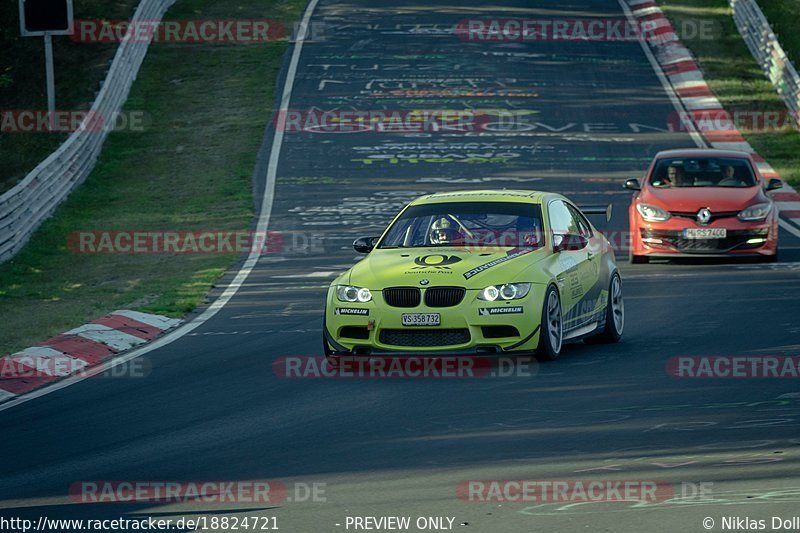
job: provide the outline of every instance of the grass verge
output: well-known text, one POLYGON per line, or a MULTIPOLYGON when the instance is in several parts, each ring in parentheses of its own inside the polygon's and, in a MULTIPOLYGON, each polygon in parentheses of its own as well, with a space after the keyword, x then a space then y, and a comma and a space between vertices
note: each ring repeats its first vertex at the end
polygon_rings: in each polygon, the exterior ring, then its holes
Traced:
MULTIPOLYGON (((145 112, 151 119, 145 132, 112 132, 94 171, 14 259, 0 266, 0 353, 8 353, 31 345, 118 308, 129 308, 179 317, 202 303, 211 286, 235 258, 232 254, 162 254, 92 255, 71 253, 67 244, 71 232, 99 230, 248 230, 252 217, 252 172, 265 125, 270 115, 276 80, 286 41, 261 44, 152 44, 125 109, 145 112)), ((279 19, 290 29, 305 5, 305 0, 179 0, 165 19, 279 19)))
MULTIPOLYGON (((695 56, 708 84, 728 112, 751 112, 788 111, 781 98, 761 70, 738 32, 726 0, 658 0, 659 4, 680 35, 683 29, 697 28, 699 20, 709 22, 708 27, 713 28, 713 37, 681 35, 684 44, 689 47, 695 56)), ((800 132, 790 127, 771 131, 760 128, 740 127, 741 133, 759 154, 766 159, 781 176, 795 187, 800 185, 800 132)), ((770 3, 788 6, 797 0, 774 0, 770 3)))
POLYGON ((762 9, 779 41, 790 59, 796 67, 800 64, 800 33, 797 31, 800 26, 800 3, 796 0, 758 0, 759 7, 762 9))
MULTIPOLYGON (((16 1, 0 2, 0 110, 47 109, 43 37, 20 37, 18 5, 16 1)), ((90 108, 116 49, 115 44, 101 43, 89 45, 73 42, 69 36, 54 36, 54 67, 56 91, 56 106, 58 110, 74 110, 90 108)), ((49 155, 67 138, 67 134, 49 133, 0 133, 0 193, 12 187, 49 155)), ((102 19, 125 20, 131 17, 140 0, 82 0, 74 2, 74 19, 102 19)))

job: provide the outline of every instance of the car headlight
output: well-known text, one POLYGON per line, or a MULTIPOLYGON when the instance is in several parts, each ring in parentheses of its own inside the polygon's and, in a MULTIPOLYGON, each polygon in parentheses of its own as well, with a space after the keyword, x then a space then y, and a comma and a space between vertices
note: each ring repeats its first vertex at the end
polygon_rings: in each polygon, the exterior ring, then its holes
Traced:
POLYGON ((737 216, 742 221, 756 221, 765 219, 770 212, 772 207, 771 203, 767 202, 753 205, 741 211, 737 216))
POLYGON ((635 207, 644 220, 650 222, 663 222, 669 220, 671 216, 669 212, 661 208, 647 204, 639 203, 635 207))
POLYGON ((372 300, 372 296, 369 289, 352 286, 340 285, 336 287, 336 294, 339 301, 354 303, 354 302, 365 303, 372 300))
POLYGON ((530 292, 531 284, 529 283, 510 283, 506 284, 486 287, 479 293, 478 298, 485 301, 508 300, 520 299, 525 297, 530 292))

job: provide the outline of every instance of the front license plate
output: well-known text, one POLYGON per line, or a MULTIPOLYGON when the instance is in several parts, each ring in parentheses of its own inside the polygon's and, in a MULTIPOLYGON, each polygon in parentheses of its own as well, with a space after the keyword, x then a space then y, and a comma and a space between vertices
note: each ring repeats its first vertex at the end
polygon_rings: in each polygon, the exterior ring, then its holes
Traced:
POLYGON ((440 325, 440 315, 432 313, 407 313, 402 315, 402 326, 436 326, 440 325))
POLYGON ((727 237, 727 232, 725 228, 688 228, 684 230, 684 237, 688 239, 723 239, 727 237))

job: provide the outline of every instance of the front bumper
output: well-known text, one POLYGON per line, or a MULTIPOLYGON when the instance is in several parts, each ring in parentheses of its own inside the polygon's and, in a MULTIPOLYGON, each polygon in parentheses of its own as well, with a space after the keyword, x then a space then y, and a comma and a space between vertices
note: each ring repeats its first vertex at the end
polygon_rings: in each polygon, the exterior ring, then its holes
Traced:
POLYGON ((423 304, 411 308, 390 306, 383 297, 382 291, 373 291, 373 301, 363 304, 351 304, 338 301, 332 289, 329 291, 324 324, 325 341, 330 355, 465 355, 533 352, 538 343, 538 335, 544 290, 541 286, 534 285, 526 298, 504 302, 488 302, 476 299, 479 291, 469 289, 460 304, 449 307, 429 307, 423 304), (411 327, 402 325, 402 316, 406 313, 438 313, 441 318, 440 326, 411 327))
POLYGON ((665 257, 683 256, 690 257, 714 257, 734 255, 757 256, 765 256, 774 255, 777 251, 777 223, 773 221, 754 223, 744 223, 734 219, 718 220, 707 226, 699 226, 691 221, 674 218, 664 223, 648 223, 638 219, 632 227, 632 254, 640 256, 665 257), (688 228, 726 228, 726 237, 719 239, 687 239, 683 231, 688 228))

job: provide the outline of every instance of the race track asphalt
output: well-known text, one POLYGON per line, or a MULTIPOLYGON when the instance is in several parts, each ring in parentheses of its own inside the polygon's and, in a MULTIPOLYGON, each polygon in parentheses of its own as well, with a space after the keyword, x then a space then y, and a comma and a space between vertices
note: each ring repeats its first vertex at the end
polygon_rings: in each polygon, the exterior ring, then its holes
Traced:
POLYGON ((702 518, 732 516, 767 518, 800 515, 800 382, 796 379, 672 379, 666 362, 676 356, 799 355, 800 240, 782 230, 782 261, 772 265, 723 261, 628 265, 620 253, 627 314, 626 333, 620 345, 569 345, 559 362, 528 366, 530 375, 476 379, 282 379, 272 370, 276 357, 320 355, 322 309, 328 281, 359 259, 349 246, 355 237, 377 233, 409 199, 434 191, 500 187, 558 191, 581 204, 614 203, 613 220, 596 224, 616 236, 625 231, 630 193, 620 188, 624 178, 640 176, 657 150, 694 146, 688 134, 667 130, 675 109, 638 42, 467 42, 452 33, 454 24, 473 17, 622 18, 617 0, 542 0, 529 2, 322 0, 312 18, 317 35, 302 50, 290 106, 291 110, 516 110, 514 128, 482 124, 471 131, 381 132, 288 131, 284 136, 269 229, 283 241, 263 257, 238 293, 215 317, 191 333, 145 356, 145 378, 89 379, 0 413, 0 517, 86 518, 273 515, 284 532, 346 531, 346 516, 448 516, 460 531, 703 531, 702 518), (67 497, 72 484, 89 480, 249 480, 253 479, 325 484, 325 502, 278 502, 271 504, 77 504, 67 497), (675 487, 675 497, 663 502, 582 504, 469 502, 456 496, 461 480, 546 480, 597 479, 662 480, 675 487), (690 497, 703 482, 711 491, 706 499, 690 497))

